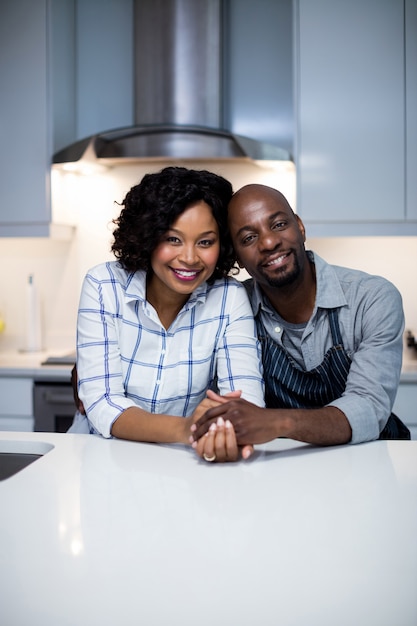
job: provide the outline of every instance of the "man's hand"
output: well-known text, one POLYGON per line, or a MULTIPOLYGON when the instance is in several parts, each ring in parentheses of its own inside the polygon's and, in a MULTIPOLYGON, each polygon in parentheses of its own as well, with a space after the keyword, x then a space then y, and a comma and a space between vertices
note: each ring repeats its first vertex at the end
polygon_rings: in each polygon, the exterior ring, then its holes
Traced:
POLYGON ((239 398, 241 395, 241 391, 234 391, 230 392, 224 396, 221 396, 213 392, 209 391, 207 393, 207 397, 203 399, 195 409, 191 417, 189 418, 191 423, 197 422, 208 410, 226 402, 228 398, 239 398))
POLYGON ((210 428, 214 428, 211 424, 216 424, 219 417, 222 417, 225 423, 230 422, 234 428, 237 444, 240 446, 245 446, 249 444, 261 444, 272 440, 280 435, 276 431, 276 424, 272 418, 274 412, 259 407, 245 400, 240 399, 232 399, 223 404, 208 410, 192 427, 192 434, 194 441, 198 441, 207 434, 210 428))

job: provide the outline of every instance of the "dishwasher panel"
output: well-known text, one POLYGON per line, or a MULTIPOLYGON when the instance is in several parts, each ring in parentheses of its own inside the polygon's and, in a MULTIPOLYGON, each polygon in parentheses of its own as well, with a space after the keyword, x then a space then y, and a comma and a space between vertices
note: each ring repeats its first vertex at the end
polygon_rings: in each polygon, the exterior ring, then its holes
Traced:
POLYGON ((35 381, 33 390, 34 406, 34 432, 66 432, 71 425, 76 410, 71 383, 35 381))

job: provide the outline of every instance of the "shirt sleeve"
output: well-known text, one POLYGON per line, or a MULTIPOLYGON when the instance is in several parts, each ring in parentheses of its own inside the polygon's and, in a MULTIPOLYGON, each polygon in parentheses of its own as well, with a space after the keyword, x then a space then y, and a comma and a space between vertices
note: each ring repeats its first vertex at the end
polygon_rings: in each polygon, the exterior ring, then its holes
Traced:
POLYGON ((217 357, 217 382, 220 394, 224 394, 232 390, 241 390, 243 398, 261 407, 265 406, 264 397, 264 386, 260 346, 256 333, 256 328, 250 303, 245 288, 239 284, 237 289, 233 289, 233 294, 229 306, 228 321, 225 332, 219 346, 217 357))
POLYGON ((355 329, 358 345, 351 356, 352 360, 345 391, 341 397, 329 404, 338 408, 346 415, 352 429, 351 444, 377 439, 385 426, 392 409, 399 384, 402 362, 404 319, 401 295, 394 285, 382 278, 371 283, 365 281, 359 308, 356 312, 355 329))
POLYGON ((117 314, 117 298, 114 278, 109 270, 100 269, 86 274, 81 291, 77 325, 77 367, 79 383, 79 397, 83 402, 90 424, 96 432, 107 438, 111 438, 111 428, 113 423, 124 410, 134 405, 133 401, 125 396, 123 377, 115 318, 117 314))

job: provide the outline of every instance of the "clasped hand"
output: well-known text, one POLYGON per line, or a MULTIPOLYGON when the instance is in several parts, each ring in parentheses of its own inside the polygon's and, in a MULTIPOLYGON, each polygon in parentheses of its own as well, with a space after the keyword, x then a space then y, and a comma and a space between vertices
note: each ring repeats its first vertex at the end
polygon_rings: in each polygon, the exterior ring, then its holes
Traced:
POLYGON ((235 461, 239 459, 240 455, 245 459, 249 458, 253 452, 253 445, 238 446, 234 428, 230 420, 225 418, 221 415, 222 410, 218 408, 216 417, 210 420, 206 417, 212 409, 229 403, 232 399, 239 399, 241 395, 241 391, 230 392, 223 397, 211 391, 208 391, 206 400, 202 402, 196 410, 193 416, 194 423, 192 424, 190 429, 192 434, 190 438, 190 443, 200 457, 208 461, 225 462, 235 461))

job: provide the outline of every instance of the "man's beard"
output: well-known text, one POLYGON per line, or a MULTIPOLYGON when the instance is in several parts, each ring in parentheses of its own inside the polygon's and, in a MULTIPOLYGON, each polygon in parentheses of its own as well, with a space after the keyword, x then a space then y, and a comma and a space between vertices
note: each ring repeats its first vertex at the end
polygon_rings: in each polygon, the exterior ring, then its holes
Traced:
POLYGON ((270 287, 276 288, 280 288, 285 287, 291 285, 297 281, 301 274, 301 269, 298 258, 294 256, 294 265, 293 269, 289 271, 285 271, 278 273, 274 276, 270 276, 272 274, 262 273, 264 279, 270 287))

